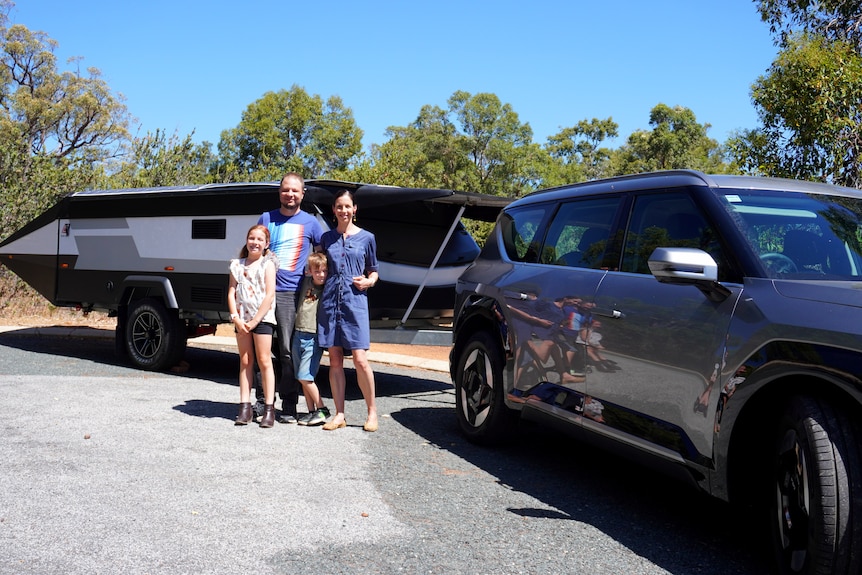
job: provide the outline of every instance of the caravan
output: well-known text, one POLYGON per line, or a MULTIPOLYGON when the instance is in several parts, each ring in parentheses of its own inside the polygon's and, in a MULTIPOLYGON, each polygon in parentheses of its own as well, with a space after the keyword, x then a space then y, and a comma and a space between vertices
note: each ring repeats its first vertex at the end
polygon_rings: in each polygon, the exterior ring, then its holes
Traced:
MULTIPOLYGON (((228 263, 244 245, 245 233, 261 214, 278 206, 278 182, 268 182, 76 192, 68 196, 0 243, 0 261, 56 306, 102 311, 117 318, 116 349, 140 369, 163 370, 175 364, 184 352, 187 338, 214 332, 217 324, 230 322, 227 309, 228 263)), ((509 199, 453 190, 395 187, 320 180, 307 181, 303 209, 317 216, 325 230, 331 227, 331 197, 336 190, 351 188, 362 211, 360 225, 376 234, 381 281, 370 299, 371 320, 378 326, 439 325, 450 321, 454 304, 454 283, 480 250, 461 223, 461 216, 492 222, 509 199)))

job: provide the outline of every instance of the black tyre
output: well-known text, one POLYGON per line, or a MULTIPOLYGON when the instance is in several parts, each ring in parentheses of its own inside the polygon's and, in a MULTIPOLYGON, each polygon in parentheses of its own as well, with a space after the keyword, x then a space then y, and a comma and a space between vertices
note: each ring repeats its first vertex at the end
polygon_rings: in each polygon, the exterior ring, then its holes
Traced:
POLYGON ((158 300, 144 299, 132 304, 125 324, 125 343, 128 358, 137 368, 154 371, 165 370, 179 363, 183 356, 186 346, 185 333, 176 314, 168 310, 158 300))
POLYGON ((859 428, 855 421, 825 401, 807 397, 794 397, 789 402, 780 425, 774 460, 775 470, 770 513, 778 574, 802 573, 807 574, 849 575, 862 573, 862 461, 859 428))
POLYGON ((455 375, 456 407, 457 418, 462 431, 470 441, 483 444, 492 444, 500 442, 510 434, 515 422, 514 412, 506 407, 502 373, 503 364, 501 349, 487 333, 479 332, 470 337, 459 357, 455 375))

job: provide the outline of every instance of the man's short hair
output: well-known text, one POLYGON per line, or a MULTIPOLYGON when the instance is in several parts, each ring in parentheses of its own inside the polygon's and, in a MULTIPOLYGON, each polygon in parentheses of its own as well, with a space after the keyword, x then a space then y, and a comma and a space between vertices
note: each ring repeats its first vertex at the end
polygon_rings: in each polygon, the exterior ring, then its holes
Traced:
POLYGON ((288 178, 294 178, 301 182, 300 183, 302 189, 304 192, 305 186, 304 179, 299 173, 295 172, 287 172, 282 178, 280 182, 280 186, 288 178))

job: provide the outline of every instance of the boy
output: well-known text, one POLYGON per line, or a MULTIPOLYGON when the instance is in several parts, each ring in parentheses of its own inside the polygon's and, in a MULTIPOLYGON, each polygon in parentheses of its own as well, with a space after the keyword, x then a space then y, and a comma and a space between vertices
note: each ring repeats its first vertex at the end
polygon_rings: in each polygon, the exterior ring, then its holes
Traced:
POLYGON ((319 252, 312 252, 308 257, 305 274, 301 287, 292 344, 292 356, 294 360, 296 378, 302 387, 309 412, 297 419, 297 424, 311 426, 322 425, 330 417, 330 413, 323 403, 319 390, 314 380, 320 365, 323 349, 317 343, 317 308, 327 276, 327 256, 319 252))

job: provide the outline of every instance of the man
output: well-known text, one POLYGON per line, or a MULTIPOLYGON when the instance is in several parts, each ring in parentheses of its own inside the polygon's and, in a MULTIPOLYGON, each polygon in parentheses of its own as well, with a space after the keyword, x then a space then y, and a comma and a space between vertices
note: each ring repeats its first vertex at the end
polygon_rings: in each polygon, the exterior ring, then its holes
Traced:
POLYGON ((308 255, 319 242, 323 231, 315 217, 300 209, 304 194, 304 180, 298 173, 290 172, 282 178, 279 190, 280 208, 262 214, 257 223, 267 226, 270 232, 270 249, 278 256, 279 266, 276 275, 276 314, 281 370, 281 376, 278 389, 282 402, 282 412, 278 419, 279 423, 296 423, 299 387, 295 377, 291 354, 291 339, 295 324, 297 304, 296 294, 303 279, 308 255))

